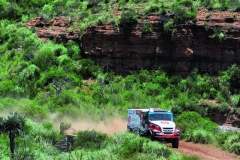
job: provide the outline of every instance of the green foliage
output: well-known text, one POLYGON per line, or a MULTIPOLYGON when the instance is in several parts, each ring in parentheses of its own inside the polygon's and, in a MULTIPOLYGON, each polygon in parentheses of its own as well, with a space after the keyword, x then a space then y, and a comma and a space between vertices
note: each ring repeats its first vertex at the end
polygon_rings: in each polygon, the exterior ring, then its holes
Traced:
POLYGON ((70 40, 66 43, 66 47, 68 51, 67 54, 74 60, 78 60, 81 58, 81 54, 80 56, 81 51, 79 47, 74 41, 70 40))
MULTIPOLYGON (((172 30, 172 35, 177 29, 172 27, 178 23, 195 22, 196 9, 206 6, 208 9, 239 10, 239 0, 202 0, 198 1, 186 0, 178 0, 171 2, 138 0, 130 1, 87 0, 83 1, 71 0, 23 0, 19 1, 11 0, 1 0, 0 5, 0 57, 1 61, 0 68, 0 110, 12 110, 16 107, 26 117, 39 121, 48 117, 50 112, 57 113, 59 117, 77 118, 87 113, 92 115, 94 120, 105 119, 106 115, 113 116, 116 112, 125 117, 127 108, 154 106, 172 110, 177 115, 189 111, 195 111, 206 117, 210 112, 225 111, 229 105, 233 106, 231 113, 240 117, 239 99, 238 65, 231 66, 228 70, 220 72, 218 76, 200 75, 196 69, 187 77, 174 76, 170 77, 164 72, 160 70, 154 71, 143 70, 138 73, 133 73, 124 77, 117 77, 113 74, 102 73, 102 69, 89 59, 82 59, 79 40, 75 42, 71 40, 62 44, 55 44, 51 41, 43 42, 37 38, 35 28, 28 29, 24 24, 30 19, 39 16, 46 20, 51 20, 57 16, 64 15, 68 17, 67 25, 71 30, 76 28, 80 30, 79 38, 81 38, 83 31, 90 25, 98 23, 102 25, 106 22, 110 22, 116 28, 120 27, 128 36, 132 27, 138 22, 138 13, 144 16, 153 12, 160 14, 171 12, 175 15, 164 24, 164 30, 167 32, 172 30), (218 105, 199 105, 199 99, 206 100, 217 100, 218 105), (116 7, 123 9, 123 13, 120 18, 116 17, 116 7), (82 79, 90 79, 97 79, 97 82, 83 84, 82 79), (80 22, 72 24, 75 17, 80 22)), ((116 140, 109 143, 113 146, 101 148, 98 152, 90 151, 77 151, 71 155, 77 159, 82 155, 87 159, 121 159, 121 157, 132 159, 151 159, 172 158, 169 150, 160 145, 143 140, 139 140, 145 144, 141 147, 133 135, 129 140, 137 146, 132 146, 125 141, 123 140, 122 150, 116 147, 116 140), (128 149, 134 152, 132 156, 127 155, 128 149), (109 151, 115 151, 110 154, 109 151)), ((17 139, 18 145, 27 147, 17 148, 15 156, 19 159, 52 159, 58 152, 52 148, 52 144, 57 142, 61 137, 47 124, 40 127, 35 124, 30 124, 30 129, 26 131, 25 143, 21 138, 17 139)), ((203 129, 195 131, 186 121, 178 124, 185 137, 200 143, 207 143, 212 142, 211 127, 206 127, 207 121, 200 118, 200 122, 196 122, 203 129)), ((230 135, 220 141, 225 148, 239 153, 239 144, 234 140, 240 137, 235 137, 225 142, 230 135), (232 146, 227 145, 228 141, 232 146)), ((153 27, 149 22, 143 22, 142 33, 147 34, 152 33, 153 27)), ((213 31, 213 38, 223 39, 225 35, 222 31, 217 29, 213 31)), ((1 154, 5 157, 10 156, 6 146, 0 145, 1 154)), ((1 144, 7 145, 10 143, 0 139, 1 144)), ((67 158, 71 157, 66 152, 67 158)), ((192 158, 181 156, 185 159, 192 158)))
POLYGON ((231 152, 236 152, 234 153, 240 154, 240 146, 239 142, 240 134, 236 132, 229 131, 227 132, 218 133, 216 137, 219 147, 220 147, 231 152))
POLYGON ((0 117, 0 134, 7 134, 9 138, 10 142, 9 147, 10 145, 11 157, 12 158, 14 158, 15 144, 15 138, 20 135, 23 136, 23 129, 25 125, 25 118, 16 112, 12 112, 7 118, 0 117))
POLYGON ((133 9, 129 9, 124 11, 123 12, 121 15, 120 21, 119 25, 122 30, 123 33, 128 34, 130 31, 131 33, 131 30, 132 26, 136 24, 137 22, 137 17, 138 19, 137 12, 133 9))
POLYGON ((179 23, 183 23, 191 21, 195 21, 196 20, 197 10, 195 6, 193 4, 193 0, 176 0, 173 5, 174 19, 174 23, 178 24, 179 23))
POLYGON ((219 40, 220 42, 223 38, 224 40, 225 34, 225 33, 221 31, 221 28, 215 28, 214 30, 214 34, 208 37, 213 38, 215 38, 219 40))
POLYGON ((142 87, 143 89, 146 93, 146 95, 152 96, 156 96, 162 93, 162 91, 161 93, 162 89, 159 84, 153 83, 143 83, 142 87))
POLYGON ((106 147, 107 143, 108 137, 106 134, 97 132, 93 130, 91 131, 79 131, 74 139, 74 146, 73 144, 74 149, 80 148, 89 149, 93 149, 93 150, 97 149, 101 149, 106 147))
POLYGON ((142 34, 148 34, 152 33, 153 29, 152 30, 152 26, 150 22, 144 22, 143 25, 142 30, 142 34))
POLYGON ((137 136, 135 134, 131 133, 120 133, 113 137, 113 142, 116 146, 113 148, 113 152, 119 154, 119 156, 125 159, 129 158, 134 157, 138 154, 144 153, 147 154, 151 153, 152 158, 150 159, 161 157, 167 158, 171 155, 171 151, 166 147, 161 145, 161 144, 150 142, 148 139, 137 136))
POLYGON ((31 104, 23 107, 21 112, 24 116, 29 118, 32 119, 37 120, 41 120, 48 117, 49 115, 49 111, 46 105, 42 105, 44 106, 34 103, 31 104))
POLYGON ((191 141, 195 143, 207 144, 211 144, 213 143, 215 139, 214 140, 214 136, 212 132, 209 132, 203 129, 196 129, 194 130, 187 130, 184 136, 185 141, 191 141))
POLYGON ((40 76, 40 70, 37 66, 32 64, 33 65, 30 65, 23 69, 20 73, 18 79, 19 77, 19 82, 21 86, 25 89, 25 91, 30 98, 36 97, 35 96, 37 91, 36 90, 36 83, 40 76))
POLYGON ((51 67, 52 66, 57 65, 57 58, 55 56, 54 52, 49 48, 44 48, 40 50, 34 55, 34 58, 33 63, 37 66, 43 71, 45 71, 51 67))
POLYGON ((147 7, 145 12, 147 13, 151 13, 158 12, 161 7, 160 8, 159 4, 152 4, 152 3, 147 7))
POLYGON ((174 22, 174 20, 173 19, 169 19, 164 25, 164 30, 165 32, 169 32, 169 29, 173 26, 174 22))
POLYGON ((185 136, 191 138, 189 139, 193 139, 191 137, 193 133, 193 132, 196 128, 200 131, 195 131, 195 138, 196 136, 205 137, 211 137, 209 139, 212 137, 208 134, 209 133, 213 133, 213 131, 217 131, 218 130, 218 126, 210 120, 206 118, 201 117, 201 115, 195 112, 187 111, 184 112, 176 117, 175 120, 179 129, 180 129, 183 139, 185 136), (207 133, 205 132, 209 132, 207 133))
POLYGON ((71 123, 67 122, 61 122, 60 125, 60 134, 62 134, 68 129, 71 127, 71 123))
POLYGON ((33 142, 38 143, 43 143, 41 144, 48 142, 46 143, 54 144, 59 141, 65 136, 63 135, 64 136, 59 135, 59 134, 54 128, 52 124, 48 122, 44 122, 41 124, 36 123, 32 121, 29 119, 27 119, 26 124, 24 130, 25 134, 25 138, 29 139, 30 140, 33 142))
POLYGON ((14 91, 15 87, 14 86, 14 82, 11 80, 4 80, 0 82, 0 94, 2 97, 11 96, 15 93, 14 91))
POLYGON ((81 59, 77 64, 77 66, 76 73, 82 76, 84 78, 82 79, 96 78, 98 73, 101 71, 101 68, 100 68, 94 64, 94 62, 89 59, 81 59))
POLYGON ((0 2, 0 15, 1 19, 7 18, 5 19, 11 19, 16 20, 20 18, 22 14, 22 9, 17 3, 9 2, 8 2, 4 0, 0 2))
POLYGON ((231 66, 225 71, 221 71, 220 74, 222 78, 221 80, 227 85, 224 87, 229 87, 230 92, 237 94, 239 93, 238 87, 239 89, 240 85, 240 81, 238 77, 240 76, 240 68, 235 64, 231 66))

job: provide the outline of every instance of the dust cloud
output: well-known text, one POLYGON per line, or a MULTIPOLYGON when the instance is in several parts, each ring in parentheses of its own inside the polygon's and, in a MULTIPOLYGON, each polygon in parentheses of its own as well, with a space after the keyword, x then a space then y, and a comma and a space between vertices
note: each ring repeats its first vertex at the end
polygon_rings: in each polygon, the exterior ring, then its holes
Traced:
POLYGON ((95 122, 88 120, 81 120, 83 119, 76 120, 72 122, 68 122, 71 123, 71 128, 66 131, 67 134, 74 134, 79 131, 90 130, 88 131, 94 130, 99 132, 109 134, 107 135, 112 136, 116 133, 117 133, 121 132, 126 131, 127 127, 127 121, 122 119, 118 117, 117 117, 104 121, 95 122))
MULTIPOLYGON (((118 116, 113 117, 113 118, 102 121, 95 122, 89 118, 87 119, 74 119, 63 117, 59 118, 59 115, 56 113, 51 113, 48 118, 40 119, 42 120, 36 119, 31 119, 34 121, 38 123, 44 122, 48 122, 52 123, 55 129, 59 131, 60 129, 60 123, 62 122, 66 122, 71 124, 71 128, 64 132, 67 134, 77 134, 75 133, 79 131, 90 130, 88 131, 94 130, 98 132, 104 133, 110 136, 112 136, 116 133, 123 132, 127 130, 127 120, 124 120, 118 116)), ((0 112, 0 117, 7 117, 9 114, 9 112, 0 112)))

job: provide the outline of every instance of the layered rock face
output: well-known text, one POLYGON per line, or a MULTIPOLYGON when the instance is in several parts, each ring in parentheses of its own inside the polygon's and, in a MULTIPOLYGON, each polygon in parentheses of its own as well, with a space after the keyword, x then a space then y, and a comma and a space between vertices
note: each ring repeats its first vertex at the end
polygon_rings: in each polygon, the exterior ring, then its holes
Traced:
POLYGON ((153 14, 146 16, 143 20, 140 16, 137 23, 128 34, 124 33, 115 25, 108 23, 101 25, 95 25, 89 26, 87 30, 82 34, 82 39, 79 39, 79 34, 77 29, 70 31, 66 30, 69 26, 73 25, 74 21, 70 21, 65 17, 57 17, 54 21, 46 23, 37 18, 29 22, 28 25, 37 27, 39 31, 38 36, 44 40, 51 39, 57 42, 62 41, 64 42, 70 39, 76 41, 84 52, 83 56, 94 60, 96 64, 105 67, 106 70, 113 71, 117 74, 126 75, 133 71, 139 71, 143 69, 151 70, 161 68, 165 70, 169 73, 179 74, 183 76, 187 76, 191 72, 193 68, 198 68, 200 72, 207 72, 211 74, 216 74, 219 70, 223 70, 232 64, 240 62, 240 12, 216 12, 204 10, 199 10, 197 16, 196 22, 183 25, 175 25, 172 29, 176 28, 174 32, 165 32, 163 26, 172 15, 161 15, 153 14), (143 22, 147 22, 151 24, 153 32, 148 34, 142 34, 143 22))
POLYGON ((175 33, 166 33, 163 29, 163 25, 169 17, 151 14, 153 15, 148 15, 145 21, 150 22, 154 31, 149 34, 143 34, 141 30, 143 25, 143 19, 139 19, 139 23, 133 28, 130 34, 126 36, 120 32, 118 28, 110 24, 106 24, 101 26, 90 26, 83 36, 82 43, 86 56, 94 60, 99 65, 104 66, 118 74, 126 75, 131 71, 138 71, 142 69, 156 69, 161 68, 166 70, 170 73, 179 74, 186 76, 196 67, 202 72, 207 72, 215 75, 219 70, 226 69, 229 65, 240 62, 240 13, 226 12, 211 12, 202 10, 199 11, 196 23, 174 26, 178 31, 175 33))

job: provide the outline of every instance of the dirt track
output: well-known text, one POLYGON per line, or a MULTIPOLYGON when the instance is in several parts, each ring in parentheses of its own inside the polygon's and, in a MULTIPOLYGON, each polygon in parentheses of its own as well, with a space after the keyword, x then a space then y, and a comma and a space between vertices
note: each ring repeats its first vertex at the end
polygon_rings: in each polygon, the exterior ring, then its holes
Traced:
POLYGON ((211 145, 207 145, 197 144, 190 142, 185 142, 181 140, 179 144, 179 148, 177 149, 173 149, 179 152, 184 153, 188 155, 195 155, 199 156, 201 160, 238 160, 240 159, 237 154, 227 152, 215 147, 211 145))
MULTIPOLYGON (((190 142, 185 142, 181 140, 179 144, 179 148, 177 149, 173 149, 179 152, 184 153, 187 155, 197 155, 202 160, 240 160, 240 155, 238 155, 224 151, 211 145, 207 145, 197 144, 190 142)), ((126 121, 119 118, 116 118, 111 120, 103 122, 96 123, 88 121, 80 120, 76 122, 72 122, 72 126, 73 128, 68 130, 68 133, 71 134, 71 132, 74 132, 78 130, 90 130, 94 129, 101 132, 105 133, 111 136, 117 133, 124 131, 126 131, 126 121)), ((171 147, 171 143, 167 143, 166 145, 171 147)))

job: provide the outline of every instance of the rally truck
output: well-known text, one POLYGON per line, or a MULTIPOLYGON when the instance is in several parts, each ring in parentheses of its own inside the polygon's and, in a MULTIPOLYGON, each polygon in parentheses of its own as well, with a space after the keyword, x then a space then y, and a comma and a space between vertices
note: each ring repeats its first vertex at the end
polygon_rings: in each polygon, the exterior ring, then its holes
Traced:
POLYGON ((148 137, 151 140, 157 140, 161 141, 165 143, 172 143, 172 147, 174 148, 178 148, 179 144, 180 132, 176 127, 175 123, 174 122, 174 116, 172 112, 168 110, 163 110, 156 108, 151 108, 149 109, 129 109, 128 112, 128 117, 127 130, 131 132, 137 133, 139 135, 148 137))

